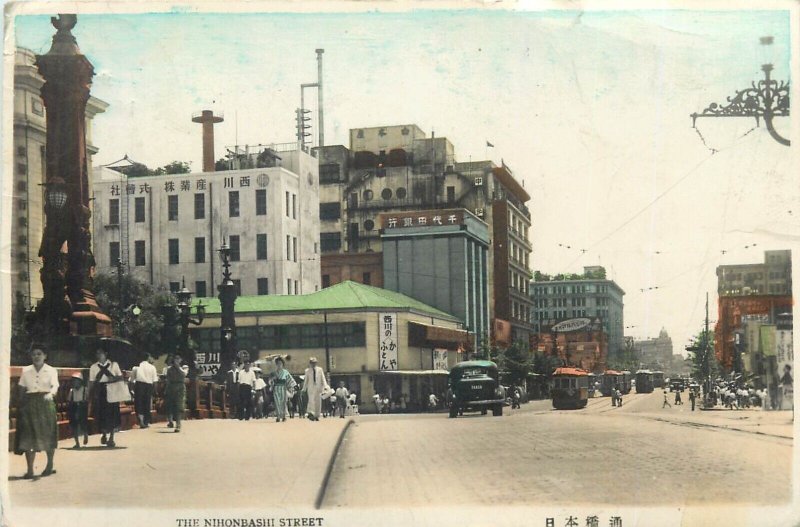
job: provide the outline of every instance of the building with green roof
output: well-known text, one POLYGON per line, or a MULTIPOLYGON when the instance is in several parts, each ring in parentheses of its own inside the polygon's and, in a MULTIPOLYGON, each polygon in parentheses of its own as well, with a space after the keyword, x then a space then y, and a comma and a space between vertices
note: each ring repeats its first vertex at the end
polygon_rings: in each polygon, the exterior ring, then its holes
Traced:
MULTIPOLYGON (((347 281, 308 295, 271 295, 238 297, 235 305, 237 350, 246 350, 269 371, 273 366, 269 359, 277 354, 288 356, 286 366, 294 375, 302 375, 311 357, 317 357, 320 365, 328 371, 332 385, 344 380, 351 392, 356 392, 362 402, 370 401, 376 393, 400 405, 403 398, 408 408, 423 407, 429 393, 440 394, 446 391, 446 371, 460 359, 461 351, 468 347, 471 337, 458 318, 403 294, 353 282, 347 281)), ((217 298, 202 298, 193 302, 204 305, 206 315, 201 326, 190 329, 192 338, 198 345, 198 359, 207 374, 212 375, 222 366, 227 370, 231 365, 220 365, 220 333, 221 307, 217 298)))

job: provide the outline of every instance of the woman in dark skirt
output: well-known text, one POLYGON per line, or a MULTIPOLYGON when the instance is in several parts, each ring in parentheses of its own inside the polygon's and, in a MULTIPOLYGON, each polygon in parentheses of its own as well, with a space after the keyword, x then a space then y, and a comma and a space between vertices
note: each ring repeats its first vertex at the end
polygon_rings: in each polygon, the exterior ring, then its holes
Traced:
POLYGON ((45 451, 47 456, 47 465, 41 476, 47 476, 56 472, 53 467, 53 459, 58 439, 56 410, 54 398, 59 387, 57 369, 45 364, 46 352, 42 346, 33 345, 30 352, 32 364, 23 368, 19 383, 20 397, 19 415, 15 439, 15 454, 25 454, 27 465, 27 471, 23 478, 30 479, 34 476, 33 469, 36 452, 45 451))
POLYGON ((115 447, 114 436, 115 430, 121 426, 119 403, 108 403, 107 384, 123 380, 122 373, 117 363, 108 360, 106 353, 103 349, 98 348, 96 352, 97 362, 91 365, 89 372, 89 390, 93 416, 101 433, 101 444, 105 444, 109 447, 115 447))
POLYGON ((175 432, 180 432, 182 419, 186 403, 186 390, 185 381, 187 373, 186 369, 181 367, 182 357, 177 354, 172 357, 172 363, 168 368, 166 374, 165 401, 166 415, 171 415, 175 422, 175 432))

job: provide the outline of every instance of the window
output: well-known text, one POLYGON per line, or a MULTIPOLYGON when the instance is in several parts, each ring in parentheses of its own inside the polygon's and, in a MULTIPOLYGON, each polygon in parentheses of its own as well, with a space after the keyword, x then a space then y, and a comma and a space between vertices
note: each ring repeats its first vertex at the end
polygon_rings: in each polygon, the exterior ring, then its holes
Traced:
POLYGON ((120 243, 115 241, 111 241, 113 242, 109 242, 109 265, 113 266, 117 264, 120 258, 120 243))
POLYGON ((173 281, 169 282, 169 288, 171 293, 177 293, 180 289, 180 282, 171 282, 173 281))
POLYGON ((396 191, 396 197, 401 200, 406 198, 407 196, 407 192, 406 188, 402 187, 399 187, 396 191))
POLYGON ((205 281, 195 281, 195 298, 207 298, 207 289, 205 281))
POLYGON ((20 192, 26 192, 27 190, 27 182, 25 181, 18 181, 17 184, 17 191, 20 192))
POLYGON ((205 219, 205 193, 195 193, 194 198, 194 219, 205 219))
POLYGON ((267 215, 267 198, 266 189, 257 189, 255 194, 256 200, 256 215, 267 215))
POLYGON ((391 189, 385 187, 382 191, 381 195, 382 199, 386 200, 390 200, 391 199, 393 194, 391 189))
POLYGON ((25 235, 20 235, 18 238, 18 244, 22 246, 27 245, 28 241, 28 237, 25 235))
POLYGON ((33 113, 37 115, 42 116, 44 115, 44 110, 43 105, 41 100, 37 98, 33 98, 31 101, 31 108, 33 113))
POLYGON ((239 205, 239 191, 229 191, 229 217, 239 217, 240 208, 239 205))
POLYGON ((455 202, 455 187, 453 186, 449 186, 446 188, 447 196, 447 203, 451 203, 455 202))
POLYGON ((292 243, 293 261, 295 262, 299 261, 297 259, 297 239, 298 238, 294 237, 292 239, 292 243))
POLYGON ((205 255, 206 251, 205 250, 205 237, 195 237, 195 263, 205 263, 206 260, 205 255))
POLYGON ((178 195, 168 195, 168 221, 178 221, 178 195))
POLYGON ((290 235, 286 235, 286 259, 287 261, 291 261, 291 237, 290 235))
POLYGON ((286 217, 290 217, 290 192, 286 191, 285 195, 286 217))
POLYGON ((18 163, 17 166, 17 172, 19 175, 23 175, 27 173, 27 165, 24 163, 18 163))
POLYGON ((168 242, 169 264, 179 264, 179 239, 169 239, 168 242))
POLYGON ((268 260, 267 245, 267 234, 257 234, 256 238, 257 244, 257 260, 268 260))
POLYGON ((287 279, 287 295, 291 295, 292 281, 291 279, 287 279))
POLYGON ((294 294, 297 295, 298 295, 298 281, 296 280, 294 280, 294 294))
POLYGON ((325 288, 330 287, 330 275, 326 274, 324 275, 322 275, 322 287, 325 288))
POLYGON ((120 225, 120 202, 118 198, 109 200, 109 224, 114 225, 120 225))
POLYGON ((367 189, 363 191, 363 197, 364 201, 371 201, 373 198, 373 191, 369 189, 367 189))
POLYGON ((240 261, 240 235, 231 235, 229 240, 230 252, 230 261, 240 261))
POLYGON ((27 219, 28 218, 23 216, 18 218, 18 223, 20 227, 26 227, 28 223, 27 219))
POLYGON ((292 218, 295 219, 296 219, 296 194, 292 194, 292 218))
POLYGON ((369 272, 364 272, 362 275, 362 283, 366 285, 371 285, 371 273, 369 272))
POLYGON ((257 278, 257 295, 269 295, 268 278, 257 278))
POLYGON ((18 209, 21 210, 27 210, 27 200, 24 199, 20 199, 18 203, 18 209))
POLYGON ((322 252, 336 252, 340 250, 342 245, 341 242, 341 232, 335 232, 333 233, 320 233, 320 248, 322 252))
POLYGON ((319 166, 319 173, 320 183, 334 183, 339 182, 340 176, 340 165, 336 163, 327 163, 319 166))
POLYGON ((370 219, 367 219, 364 223, 364 229, 367 231, 372 231, 374 228, 374 221, 370 219))
POLYGON ((145 222, 145 197, 136 197, 134 205, 135 207, 135 223, 141 223, 145 222))
POLYGON ((341 204, 338 202, 331 202, 327 203, 320 203, 320 220, 336 220, 340 219, 341 215, 341 204))
POLYGON ((242 296, 241 281, 240 279, 232 279, 237 295, 238 296, 242 296))
POLYGON ((134 260, 135 266, 146 266, 145 253, 145 240, 136 240, 134 243, 134 253, 135 251, 134 260))

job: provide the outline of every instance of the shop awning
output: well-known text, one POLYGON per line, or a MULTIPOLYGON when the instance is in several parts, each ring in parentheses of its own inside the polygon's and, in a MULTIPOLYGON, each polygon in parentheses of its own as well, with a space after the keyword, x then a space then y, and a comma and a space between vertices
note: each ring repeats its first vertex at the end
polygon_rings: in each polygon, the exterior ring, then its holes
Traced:
POLYGON ((415 322, 409 322, 409 344, 413 346, 442 348, 450 350, 456 350, 460 347, 467 347, 469 340, 469 335, 468 331, 461 329, 455 329, 431 325, 415 322))

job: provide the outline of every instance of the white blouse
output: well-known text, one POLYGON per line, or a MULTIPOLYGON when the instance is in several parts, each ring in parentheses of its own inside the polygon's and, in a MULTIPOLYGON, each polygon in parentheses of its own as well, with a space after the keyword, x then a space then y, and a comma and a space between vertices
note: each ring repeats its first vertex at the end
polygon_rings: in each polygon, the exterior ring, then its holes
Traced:
POLYGON ((22 370, 19 385, 26 388, 26 393, 49 393, 55 396, 59 386, 57 369, 47 364, 43 364, 38 373, 33 365, 25 366, 22 370))
MULTIPOLYGON (((92 364, 89 371, 89 382, 94 382, 107 383, 111 381, 107 375, 103 375, 99 381, 96 381, 96 377, 100 371, 99 363, 95 362, 97 363, 92 364)), ((116 376, 123 376, 119 366, 116 362, 107 361, 102 365, 107 367, 111 375, 116 376), (110 368, 108 366, 110 362, 110 368)))

